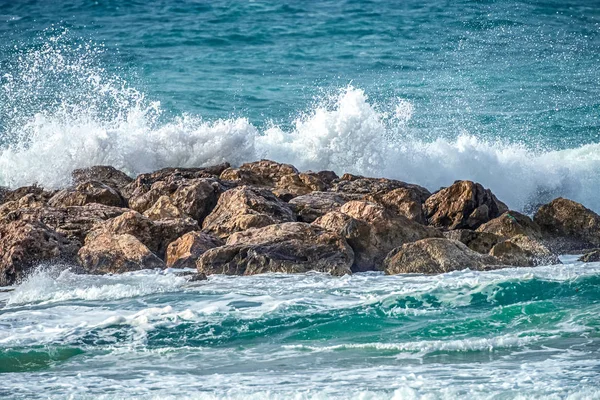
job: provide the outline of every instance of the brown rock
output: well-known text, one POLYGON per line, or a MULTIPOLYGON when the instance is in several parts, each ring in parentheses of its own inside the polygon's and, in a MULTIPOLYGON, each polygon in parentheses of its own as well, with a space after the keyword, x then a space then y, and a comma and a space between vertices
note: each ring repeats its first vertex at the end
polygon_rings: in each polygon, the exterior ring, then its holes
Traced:
POLYGON ((423 224, 427 223, 423 209, 423 205, 425 200, 423 194, 420 190, 416 190, 412 188, 399 188, 387 192, 377 193, 365 196, 365 200, 379 204, 396 213, 402 215, 411 220, 423 224))
POLYGON ((472 229, 476 229, 482 224, 490 220, 499 216, 508 210, 505 204, 499 201, 489 189, 485 189, 482 185, 469 181, 458 181, 449 187, 441 190, 427 199, 424 205, 425 214, 430 224, 434 226, 449 229, 459 229, 463 228, 472 229))
POLYGON ((13 284, 24 278, 31 270, 42 262, 51 261, 64 261, 69 262, 73 261, 79 247, 79 243, 70 240, 41 222, 33 221, 17 220, 13 221, 4 221, 0 222, 0 268, 0 286, 13 284))
POLYGON ((560 253, 600 246, 600 216, 582 205, 573 201, 562 198, 558 198, 539 208, 534 217, 534 221, 539 225, 545 237, 545 241, 549 246, 553 250, 560 253))
POLYGON ((479 253, 488 254, 494 245, 506 239, 493 233, 467 230, 466 228, 444 232, 444 237, 451 240, 456 240, 461 242, 471 249, 479 253))
POLYGON ((343 193, 327 192, 316 191, 311 193, 293 198, 289 203, 293 208, 297 215, 299 221, 310 223, 329 212, 337 210, 348 201, 352 200, 353 198, 343 193))
POLYGON ((405 188, 413 191, 419 194, 421 201, 425 201, 431 194, 426 188, 416 185, 390 179, 380 178, 368 178, 361 176, 345 174, 338 180, 333 182, 331 190, 335 192, 354 193, 368 195, 377 194, 382 195, 396 189, 405 188))
POLYGON ((143 215, 151 220, 157 220, 169 218, 182 218, 186 216, 173 202, 170 197, 166 196, 161 196, 154 204, 152 207, 144 212, 143 215))
POLYGON ((342 206, 339 212, 331 212, 316 220, 313 224, 335 232, 345 237, 355 253, 355 259, 353 267, 354 272, 360 271, 383 270, 383 261, 389 251, 406 243, 430 237, 442 237, 441 233, 435 229, 421 225, 401 215, 393 213, 379 205, 364 201, 350 201, 342 206))
POLYGON ((280 181, 282 177, 289 175, 296 175, 300 173, 295 167, 289 164, 284 164, 264 159, 260 161, 242 164, 239 168, 225 170, 219 178, 227 180, 236 180, 245 185, 255 185, 273 187, 280 181))
POLYGON ((578 261, 587 263, 590 262, 600 262, 600 249, 598 249, 588 252, 580 257, 578 261))
POLYGON ((221 195, 215 208, 205 219, 203 225, 203 230, 224 239, 233 233, 251 228, 256 228, 278 223, 295 221, 295 215, 287 204, 280 200, 268 190, 247 186, 242 186, 229 190, 221 195))
POLYGON ((83 206, 90 203, 96 203, 116 207, 124 207, 124 200, 116 190, 98 181, 88 181, 75 186, 77 187, 62 190, 58 192, 48 201, 48 206, 54 207, 83 206))
POLYGON ((251 229, 231 235, 228 240, 226 245, 209 250, 200 257, 197 262, 198 271, 208 274, 249 275, 271 272, 296 273, 303 273, 309 271, 318 271, 338 275, 350 274, 353 257, 352 250, 340 235, 309 224, 296 222, 286 223, 251 229))
POLYGON ((469 268, 473 270, 485 270, 497 268, 499 263, 493 257, 475 252, 462 243, 458 241, 441 238, 430 238, 411 243, 404 244, 403 246, 395 249, 389 253, 384 262, 386 274, 418 273, 423 274, 436 274, 469 268))
POLYGON ((166 266, 173 268, 195 268, 197 259, 209 249, 221 246, 225 244, 222 240, 203 232, 196 231, 189 232, 169 244, 166 254, 166 266))
POLYGON ((501 263, 506 265, 527 267, 539 265, 558 264, 562 264, 557 256, 541 243, 524 235, 517 235, 512 238, 496 244, 491 250, 489 254, 497 258, 501 263))
POLYGON ((21 197, 17 200, 9 201, 0 205, 0 217, 7 215, 12 212, 22 209, 35 208, 41 208, 45 206, 48 200, 33 193, 29 193, 21 197))
POLYGON ((91 233, 86 238, 85 245, 78 251, 78 258, 81 266, 85 272, 94 274, 119 273, 144 269, 165 268, 165 264, 140 241, 134 236, 130 234, 112 234, 106 231, 99 230, 91 233))
POLYGON ((540 227, 527 216, 515 211, 507 211, 500 216, 489 221, 480 226, 476 231, 492 233, 507 239, 519 235, 524 235, 536 239, 541 239, 542 236, 540 227))
POLYGON ((118 191, 133 181, 133 179, 124 173, 111 166, 93 166, 87 168, 77 169, 72 172, 72 176, 74 185, 78 185, 90 181, 94 181, 99 182, 118 191))

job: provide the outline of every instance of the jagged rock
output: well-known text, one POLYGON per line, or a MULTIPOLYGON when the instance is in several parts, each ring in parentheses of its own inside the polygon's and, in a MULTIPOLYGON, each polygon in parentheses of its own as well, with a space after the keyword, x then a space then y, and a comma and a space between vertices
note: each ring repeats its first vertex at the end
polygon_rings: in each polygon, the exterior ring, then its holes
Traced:
POLYGON ((197 259, 208 250, 217 247, 222 246, 226 243, 220 239, 206 233, 198 231, 189 232, 169 244, 166 254, 166 266, 174 268, 195 268, 197 259))
POLYGON ((99 230, 90 233, 86 238, 84 246, 79 250, 78 255, 79 263, 85 272, 94 274, 119 273, 144 269, 162 268, 166 267, 163 261, 154 254, 139 240, 134 236, 130 234, 113 234, 106 231, 99 230))
POLYGON ((290 200, 297 196, 304 195, 316 191, 323 191, 327 189, 327 185, 315 176, 307 174, 302 173, 298 174, 292 174, 283 176, 277 182, 273 191, 273 193, 283 200, 290 200))
POLYGON ((377 193, 381 195, 390 192, 395 189, 404 188, 414 191, 420 196, 421 201, 425 201, 431 194, 426 188, 416 185, 390 179, 380 178, 370 178, 348 174, 344 174, 340 179, 333 182, 331 190, 335 192, 354 193, 366 195, 369 195, 377 193))
POLYGON ((444 237, 451 240, 456 240, 461 242, 471 249, 479 253, 488 254, 494 245, 506 239, 493 233, 468 230, 466 228, 444 232, 444 237))
POLYGON ((365 196, 365 200, 379 204, 396 213, 404 216, 413 221, 423 224, 427 223, 423 209, 423 204, 426 199, 422 191, 411 188, 398 188, 388 192, 376 193, 365 196))
POLYGON ((78 185, 90 181, 97 181, 118 191, 133 181, 133 179, 124 173, 111 166, 93 166, 87 168, 77 169, 72 172, 72 177, 74 185, 78 185))
POLYGON ((62 190, 58 192, 48 201, 48 206, 54 207, 83 206, 90 203, 96 203, 116 207, 124 207, 124 200, 116 190, 98 181, 88 181, 75 186, 77 187, 62 190))
POLYGON ((430 237, 442 237, 441 233, 433 228, 427 227, 410 220, 404 216, 393 213, 379 205, 364 201, 350 201, 342 206, 339 212, 335 211, 317 219, 313 224, 335 232, 345 237, 355 253, 354 265, 351 269, 355 272, 360 271, 383 270, 383 261, 389 251, 406 243, 430 237))
POLYGON ((206 251, 197 261, 197 267, 199 272, 208 274, 249 275, 271 272, 300 273, 310 271, 317 271, 330 273, 334 275, 350 274, 353 260, 353 254, 352 250, 341 236, 333 232, 309 224, 297 222, 293 222, 267 226, 262 228, 255 228, 233 234, 229 238, 226 245, 206 251))
POLYGON ((242 164, 239 168, 235 169, 231 168, 226 170, 220 175, 220 179, 238 181, 244 185, 256 185, 261 186, 274 187, 281 178, 288 175, 296 175, 300 173, 295 167, 289 164, 285 164, 263 159, 260 161, 242 164))
POLYGON ((531 266, 553 264, 559 264, 561 263, 557 256, 541 243, 536 240, 524 235, 518 235, 497 244, 491 249, 489 254, 497 258, 501 263, 506 265, 527 267, 531 266))
POLYGON ((541 230, 538 224, 532 221, 532 219, 525 215, 515 211, 509 211, 504 213, 500 216, 489 221, 481 225, 477 230, 479 232, 486 232, 495 234, 507 239, 519 235, 524 235, 538 240, 542 238, 541 230))
POLYGON ((47 202, 46 198, 38 196, 38 195, 33 193, 29 193, 21 197, 17 200, 9 201, 0 205, 0 217, 7 215, 12 212, 22 209, 35 208, 41 208, 45 206, 47 202))
POLYGON ((3 198, 3 202, 19 201, 23 197, 27 195, 31 195, 39 202, 45 203, 54 195, 55 191, 48 191, 38 186, 35 185, 31 186, 27 186, 18 188, 14 190, 9 190, 5 192, 3 198))
POLYGON ((470 249, 465 245, 459 241, 442 238, 428 238, 404 245, 391 251, 386 258, 384 262, 386 274, 418 273, 425 274, 436 274, 469 268, 473 270, 485 270, 497 268, 499 263, 495 258, 488 255, 481 254, 470 249))
POLYGON ((242 186, 229 190, 221 195, 214 210, 204 219, 203 230, 224 239, 233 233, 251 228, 256 228, 278 223, 295 221, 295 215, 287 204, 280 200, 268 190, 247 186, 242 186))
POLYGON ((337 210, 348 201, 355 199, 361 196, 354 195, 354 198, 350 195, 342 193, 316 191, 311 193, 293 198, 289 203, 293 208, 297 215, 299 221, 310 223, 329 212, 337 210))
POLYGON ((79 247, 79 243, 71 240, 44 224, 38 221, 13 220, 15 221, 0 221, 0 228, 0 271, 0 286, 13 284, 25 277, 27 273, 41 262, 50 261, 73 261, 79 247))
POLYGON ((311 171, 307 171, 306 174, 309 175, 316 177, 328 187, 330 187, 335 180, 339 179, 339 176, 333 171, 323 170, 325 171, 316 171, 318 172, 311 171))
POLYGON ((4 203, 5 201, 5 197, 10 193, 10 189, 8 187, 0 186, 0 205, 4 203))
POLYGON ((508 210, 507 206, 496 198, 490 190, 485 188, 480 184, 469 181, 458 181, 449 187, 441 190, 430 197, 425 201, 424 208, 427 219, 431 225, 447 229, 459 229, 464 228, 471 229, 475 229, 484 223, 499 216, 508 210))
POLYGON ((128 209, 107 206, 95 203, 91 203, 84 206, 75 206, 55 208, 51 207, 21 208, 7 214, 0 218, 0 223, 19 220, 30 221, 39 221, 68 238, 76 240, 83 243, 85 237, 90 230, 97 224, 120 215, 128 209))
POLYGON ((578 261, 587 263, 590 262, 600 262, 600 249, 598 249, 588 252, 580 257, 578 261))
POLYGON ((169 218, 182 218, 186 216, 173 202, 169 196, 161 196, 154 204, 152 207, 144 212, 143 215, 148 218, 155 221, 157 220, 169 218))
POLYGON ((184 271, 185 272, 176 273, 177 276, 180 276, 185 278, 188 282, 192 282, 201 281, 207 280, 207 276, 203 273, 184 271))
POLYGON ((545 241, 552 250, 560 253, 600 246, 600 216, 591 210, 576 202, 562 198, 558 198, 539 208, 534 217, 534 220, 540 227, 544 236, 545 241))

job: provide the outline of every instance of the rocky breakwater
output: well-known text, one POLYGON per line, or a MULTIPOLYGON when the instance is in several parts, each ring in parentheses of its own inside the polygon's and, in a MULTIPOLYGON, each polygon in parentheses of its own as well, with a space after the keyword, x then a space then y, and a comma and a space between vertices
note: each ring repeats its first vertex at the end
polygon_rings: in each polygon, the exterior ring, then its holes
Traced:
POLYGON ((301 172, 291 165, 263 160, 233 168, 228 163, 205 168, 168 168, 132 178, 107 165, 73 171, 72 186, 59 190, 49 190, 35 186, 0 190, 0 285, 15 284, 40 265, 59 262, 82 273, 119 273, 147 268, 196 268, 195 280, 211 274, 245 275, 272 272, 294 273, 316 271, 340 275, 364 271, 384 271, 389 274, 406 273, 440 273, 467 268, 481 270, 514 266, 530 266, 559 262, 556 253, 593 250, 583 261, 596 260, 600 244, 600 216, 578 203, 560 198, 540 207, 533 218, 511 210, 488 189, 475 182, 459 181, 433 194, 423 187, 395 180, 345 174, 340 177, 331 171, 301 172))

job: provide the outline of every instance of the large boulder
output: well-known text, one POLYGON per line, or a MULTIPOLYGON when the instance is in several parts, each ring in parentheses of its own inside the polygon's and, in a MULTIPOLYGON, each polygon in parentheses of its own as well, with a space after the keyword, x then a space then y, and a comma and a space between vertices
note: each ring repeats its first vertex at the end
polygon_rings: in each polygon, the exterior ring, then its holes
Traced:
POLYGON ((40 208, 45 206, 50 198, 56 193, 52 191, 47 191, 40 187, 33 185, 35 186, 29 186, 23 187, 13 190, 11 190, 4 188, 3 189, 0 201, 0 217, 4 216, 11 212, 24 208, 40 208))
POLYGON ((111 166, 94 166, 86 168, 77 169, 72 172, 73 185, 78 185, 90 181, 97 181, 118 191, 120 190, 133 181, 133 179, 126 174, 111 166))
POLYGON ((309 223, 313 222, 318 218, 332 211, 338 210, 342 205, 351 200, 357 199, 362 196, 354 196, 341 193, 332 192, 314 191, 314 192, 296 197, 289 201, 289 203, 296 213, 299 221, 309 223))
POLYGON ((497 268, 499 263, 495 258, 490 256, 481 254, 470 249, 465 245, 459 241, 442 238, 428 238, 411 243, 407 243, 400 247, 395 249, 389 253, 384 262, 385 270, 386 274, 420 273, 421 274, 436 274, 465 269, 480 270, 485 270, 497 268))
POLYGON ((541 206, 536 213, 533 220, 539 225, 544 235, 546 243, 555 251, 560 253, 597 247, 600 246, 600 216, 591 210, 576 202, 562 198, 557 198, 548 204, 541 206))
POLYGON ((230 168, 226 170, 220 175, 220 179, 226 180, 237 181, 243 185, 253 185, 270 187, 274 187, 281 178, 288 175, 296 175, 300 173, 293 165, 280 163, 264 159, 259 161, 242 164, 239 168, 230 168))
POLYGON ((85 272, 94 274, 119 273, 144 269, 165 268, 164 262, 154 254, 139 240, 134 236, 130 234, 113 234, 106 231, 98 230, 91 233, 86 237, 85 244, 78 252, 78 257, 80 265, 85 272))
POLYGON ((41 222, 37 221, 16 220, 0 222, 0 268, 0 286, 13 284, 24 278, 30 270, 42 262, 53 261, 64 261, 69 262, 73 261, 79 247, 79 243, 69 239, 41 222))
POLYGON ((203 230, 221 238, 226 238, 233 233, 251 228, 257 228, 278 223, 295 221, 296 217, 290 207, 268 190, 249 186, 241 186, 230 190, 221 195, 214 210, 205 219, 203 223, 203 230))
POLYGON ((207 251, 216 247, 222 246, 226 243, 220 239, 201 231, 195 231, 187 233, 169 244, 166 254, 166 265, 171 268, 196 268, 196 262, 199 257, 207 251))
POLYGON ((444 237, 451 240, 456 240, 461 242, 471 249, 479 253, 488 254, 495 245, 505 240, 505 238, 496 234, 487 232, 474 231, 466 229, 458 229, 444 232, 444 237))
POLYGON ((154 204, 154 205, 144 212, 143 215, 148 218, 152 220, 159 220, 169 218, 182 218, 186 216, 173 202, 169 196, 161 196, 154 204))
POLYGON ((490 255, 498 259, 502 264, 514 266, 527 267, 540 265, 561 264, 557 256, 553 253, 545 246, 541 242, 524 235, 518 235, 497 244, 490 250, 490 255))
POLYGON ((396 213, 404 216, 409 219, 422 224, 426 224, 427 223, 423 209, 423 205, 426 199, 424 193, 418 189, 406 187, 390 190, 392 191, 371 194, 366 196, 365 200, 377 203, 396 213))
POLYGON ((98 181, 88 181, 79 184, 75 187, 62 190, 58 192, 48 201, 48 206, 54 207, 83 206, 90 203, 96 203, 116 207, 123 207, 125 204, 124 200, 116 190, 98 181))
POLYGON ((317 219, 313 224, 337 233, 345 237, 355 253, 354 264, 352 268, 354 272, 376 270, 383 270, 383 261, 389 251, 406 243, 430 237, 442 237, 441 233, 435 229, 421 225, 401 215, 392 212, 380 205, 365 201, 350 201, 343 205, 339 212, 335 211, 317 219))
POLYGON ((417 185, 411 184, 396 180, 381 178, 370 178, 356 175, 344 174, 342 177, 334 181, 332 185, 331 191, 338 192, 360 194, 366 195, 379 194, 384 194, 400 188, 405 188, 417 193, 421 201, 423 202, 432 194, 425 188, 417 185))
POLYGON ((426 200, 424 206, 425 214, 430 224, 434 226, 446 229, 475 229, 484 223, 499 216, 508 210, 507 206, 496 198, 494 194, 488 189, 477 183, 470 181, 457 181, 452 185, 434 194, 426 200))
POLYGON ((524 235, 538 240, 542 238, 541 230, 538 224, 533 221, 530 217, 515 211, 507 211, 500 216, 489 221, 476 228, 478 232, 485 232, 494 234, 506 239, 519 235, 524 235))
POLYGON ((333 232, 306 223, 292 222, 251 229, 231 235, 227 241, 226 245, 206 251, 197 261, 198 272, 207 274, 250 275, 270 272, 301 273, 312 271, 326 272, 335 275, 350 274, 353 260, 353 254, 352 250, 341 236, 333 232))

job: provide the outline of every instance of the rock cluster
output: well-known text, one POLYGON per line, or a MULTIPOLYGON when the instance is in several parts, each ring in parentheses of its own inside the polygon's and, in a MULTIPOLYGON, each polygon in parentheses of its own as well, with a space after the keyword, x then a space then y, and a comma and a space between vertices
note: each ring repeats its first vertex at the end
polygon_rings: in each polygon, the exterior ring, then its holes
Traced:
MULTIPOLYGON (((118 273, 147 268, 185 268, 197 270, 199 277, 214 274, 248 275, 269 272, 295 273, 313 271, 341 275, 364 271, 384 271, 388 274, 409 273, 440 273, 467 268, 481 270, 511 266, 532 266, 544 263, 560 263, 556 254, 600 247, 600 216, 578 203, 560 198, 540 207, 533 218, 511 210, 488 189, 475 182, 459 181, 433 194, 423 187, 395 180, 345 174, 340 177, 331 171, 301 172, 292 165, 263 160, 234 167, 227 164, 204 168, 168 168, 132 178, 108 165, 73 171, 73 186, 57 191, 31 186, 11 190, 0 187, 0 285, 12 284, 22 279, 40 263, 62 261, 85 273, 118 273)), ((596 261, 600 259, 596 249, 581 260, 596 261)))

